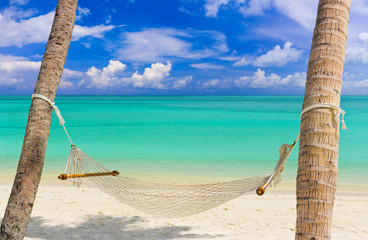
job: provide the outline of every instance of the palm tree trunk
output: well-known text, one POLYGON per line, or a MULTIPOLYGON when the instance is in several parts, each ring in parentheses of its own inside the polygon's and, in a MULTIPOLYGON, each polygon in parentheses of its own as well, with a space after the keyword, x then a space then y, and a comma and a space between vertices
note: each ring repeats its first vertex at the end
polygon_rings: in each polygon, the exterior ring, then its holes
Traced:
MULTIPOLYGON (((23 239, 30 217, 42 172, 50 128, 51 123, 52 109, 48 103, 43 100, 35 98, 31 103, 25 135, 21 154, 16 175, 11 193, 2 223, 0 231, 0 239, 4 240, 11 239, 23 239)), ((52 100, 55 98, 56 93, 63 70, 73 31, 77 5, 77 0, 59 0, 57 5, 54 19, 50 35, 47 44, 34 92, 45 96, 52 100)))
MULTIPOLYGON (((303 114, 301 121, 297 182, 297 214, 295 239, 306 239, 310 240, 331 239, 331 221, 337 183, 339 138, 339 124, 334 121, 335 115, 330 109, 315 108, 303 114)), ((340 96, 342 84, 342 78, 345 55, 350 7, 350 0, 319 0, 318 11, 309 60, 303 109, 316 103, 327 103, 340 105, 340 96)))

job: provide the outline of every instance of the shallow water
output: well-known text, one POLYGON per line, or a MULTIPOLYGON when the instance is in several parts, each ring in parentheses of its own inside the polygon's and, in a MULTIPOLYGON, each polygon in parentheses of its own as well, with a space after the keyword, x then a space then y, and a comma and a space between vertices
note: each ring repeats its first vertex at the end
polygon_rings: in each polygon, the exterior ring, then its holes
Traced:
MULTIPOLYGON (((272 171, 278 157, 278 147, 285 143, 292 143, 298 134, 300 122, 299 118, 303 100, 303 96, 57 96, 56 103, 66 121, 66 126, 75 144, 92 157, 111 169, 117 169, 123 174, 143 178, 169 178, 196 179, 201 178, 223 180, 262 174, 272 171)), ((341 131, 339 167, 339 181, 350 183, 358 181, 367 183, 368 157, 368 140, 366 136, 368 132, 368 96, 343 96, 341 106, 347 112, 345 119, 349 131, 341 131)), ((0 172, 14 172, 21 150, 30 102, 30 96, 0 96, 0 172)), ((70 146, 67 138, 54 113, 45 164, 45 174, 52 176, 64 170, 70 146)), ((296 175, 298 150, 297 146, 291 155, 284 174, 287 179, 294 180, 296 175)))

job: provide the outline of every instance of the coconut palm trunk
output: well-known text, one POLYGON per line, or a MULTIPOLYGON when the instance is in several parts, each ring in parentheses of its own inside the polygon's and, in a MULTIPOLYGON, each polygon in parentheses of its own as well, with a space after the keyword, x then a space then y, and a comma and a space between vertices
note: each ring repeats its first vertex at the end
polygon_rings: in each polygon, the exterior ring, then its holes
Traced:
MULTIPOLYGON (((306 239, 310 240, 331 239, 331 223, 337 183, 339 139, 339 123, 335 121, 335 112, 325 108, 315 108, 303 114, 301 121, 297 182, 297 214, 295 239, 306 239)), ((319 0, 318 11, 309 60, 303 108, 319 103, 326 103, 340 105, 340 96, 342 84, 342 78, 345 55, 350 7, 350 0, 319 0)))
MULTIPOLYGON (((23 239, 30 217, 42 172, 51 123, 52 109, 48 103, 43 100, 35 98, 31 103, 22 150, 13 186, 0 230, 0 240, 17 239, 23 239)), ((51 32, 47 43, 38 78, 35 87, 34 92, 48 97, 52 102, 55 97, 64 66, 72 35, 76 13, 77 5, 77 0, 59 0, 57 5, 51 32)))

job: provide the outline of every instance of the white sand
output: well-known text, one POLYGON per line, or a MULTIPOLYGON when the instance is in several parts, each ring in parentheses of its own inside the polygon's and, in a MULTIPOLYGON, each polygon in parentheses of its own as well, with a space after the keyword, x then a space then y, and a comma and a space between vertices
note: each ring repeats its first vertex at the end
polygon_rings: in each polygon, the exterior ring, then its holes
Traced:
MULTIPOLYGON (((250 195, 236 199, 209 211, 190 217, 178 219, 161 219, 140 212, 93 188, 83 188, 77 189, 66 183, 59 184, 55 186, 45 183, 41 183, 25 239, 127 239, 131 240, 140 239, 144 240, 155 239, 227 239, 231 240, 244 239, 270 240, 275 239, 294 239, 294 233, 296 213, 295 208, 296 204, 294 191, 289 187, 282 186, 271 189, 262 197, 250 195)), ((344 192, 338 191, 335 204, 333 220, 333 239, 367 239, 368 233, 368 193, 344 192)), ((10 182, 0 184, 0 220, 3 216, 11 188, 10 182)))

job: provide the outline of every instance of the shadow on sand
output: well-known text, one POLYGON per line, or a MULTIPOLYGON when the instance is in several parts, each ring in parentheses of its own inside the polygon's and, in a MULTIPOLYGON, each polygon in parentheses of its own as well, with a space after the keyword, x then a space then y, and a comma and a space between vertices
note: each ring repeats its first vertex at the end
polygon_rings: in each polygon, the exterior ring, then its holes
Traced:
POLYGON ((156 227, 152 227, 149 221, 143 218, 136 216, 128 218, 129 217, 114 217, 103 215, 96 215, 94 216, 87 216, 85 221, 77 224, 69 225, 64 224, 53 226, 47 224, 47 220, 41 217, 32 217, 27 229, 26 237, 31 238, 52 240, 65 239, 97 239, 95 240, 110 239, 145 240, 152 240, 179 239, 194 239, 198 238, 205 239, 210 239, 220 237, 220 235, 208 235, 210 234, 201 235, 187 232, 192 228, 188 226, 176 226, 172 225, 156 227))

